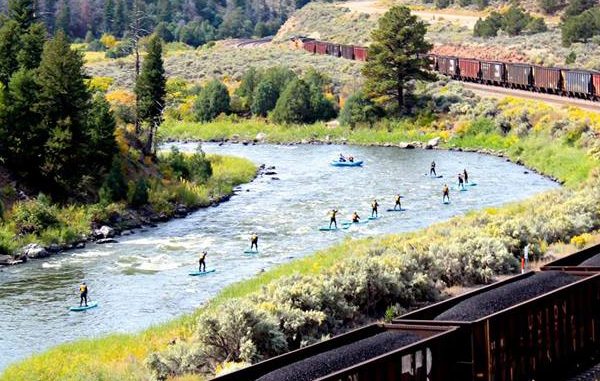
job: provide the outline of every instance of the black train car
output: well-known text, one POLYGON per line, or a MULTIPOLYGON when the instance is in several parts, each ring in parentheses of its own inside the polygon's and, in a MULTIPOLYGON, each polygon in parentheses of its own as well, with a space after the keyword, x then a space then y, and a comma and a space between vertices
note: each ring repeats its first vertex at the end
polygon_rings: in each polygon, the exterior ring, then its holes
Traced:
POLYGON ((539 66, 532 66, 533 74, 533 81, 534 89, 540 92, 554 94, 562 94, 562 79, 561 70, 557 68, 551 68, 539 66))
POLYGON ((440 73, 454 78, 458 77, 458 58, 455 57, 437 56, 437 69, 440 73))
POLYGON ((533 70, 532 66, 528 64, 514 63, 505 63, 506 73, 506 82, 509 87, 514 88, 529 90, 533 87, 533 70))
POLYGON ((487 84, 496 85, 502 85, 505 81, 505 64, 501 62, 491 61, 481 61, 481 78, 483 83, 487 84))
POLYGON ((341 51, 341 57, 352 60, 354 60, 354 47, 351 45, 340 45, 341 51))
POLYGON ((600 272, 600 244, 595 245, 567 256, 548 263, 541 268, 542 271, 549 271, 556 270, 561 271, 584 272, 600 272))

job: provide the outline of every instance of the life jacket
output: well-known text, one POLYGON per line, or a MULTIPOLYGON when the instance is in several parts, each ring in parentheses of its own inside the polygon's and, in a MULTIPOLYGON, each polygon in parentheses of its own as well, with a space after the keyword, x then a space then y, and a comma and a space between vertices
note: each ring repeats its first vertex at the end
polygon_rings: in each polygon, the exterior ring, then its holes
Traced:
POLYGON ((257 241, 258 237, 257 235, 253 235, 252 234, 251 239, 253 242, 256 241, 257 241))
POLYGON ((398 204, 400 201, 401 197, 400 196, 396 196, 395 200, 398 204))
POLYGON ((80 288, 80 293, 87 293, 87 285, 80 285, 79 290, 80 288))

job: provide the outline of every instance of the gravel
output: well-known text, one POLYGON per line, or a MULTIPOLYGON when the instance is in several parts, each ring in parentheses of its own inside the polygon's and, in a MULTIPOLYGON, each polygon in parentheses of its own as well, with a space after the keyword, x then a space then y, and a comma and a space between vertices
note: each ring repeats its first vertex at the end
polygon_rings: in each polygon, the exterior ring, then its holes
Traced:
POLYGON ((577 266, 589 266, 587 267, 596 266, 600 266, 600 254, 598 254, 584 261, 577 266))
POLYGON ((256 381, 310 381, 316 379, 375 357, 402 347, 420 340, 422 338, 414 334, 394 330, 390 330, 385 332, 330 350, 280 368, 261 377, 256 381))
POLYGON ((471 321, 476 320, 505 309, 578 280, 580 278, 566 273, 555 271, 549 271, 547 272, 541 272, 523 279, 472 297, 461 302, 437 316, 434 320, 451 321, 471 321))

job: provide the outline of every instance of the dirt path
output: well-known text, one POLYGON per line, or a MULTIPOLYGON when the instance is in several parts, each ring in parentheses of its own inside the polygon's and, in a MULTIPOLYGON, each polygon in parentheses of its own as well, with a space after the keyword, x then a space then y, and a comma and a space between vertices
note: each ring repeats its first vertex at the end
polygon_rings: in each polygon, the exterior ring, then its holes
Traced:
POLYGON ((570 98, 553 95, 499 87, 478 84, 466 82, 460 82, 467 88, 473 91, 478 95, 484 97, 492 97, 500 99, 507 97, 514 97, 533 100, 540 101, 553 105, 562 106, 574 106, 591 111, 600 112, 600 102, 594 102, 581 99, 570 98))

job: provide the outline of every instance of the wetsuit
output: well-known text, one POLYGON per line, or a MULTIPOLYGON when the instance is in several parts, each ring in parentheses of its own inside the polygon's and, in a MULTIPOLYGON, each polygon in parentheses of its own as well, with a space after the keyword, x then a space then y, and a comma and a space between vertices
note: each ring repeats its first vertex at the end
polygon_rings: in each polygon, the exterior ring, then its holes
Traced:
POLYGON ((379 205, 376 200, 370 205, 372 206, 372 210, 371 217, 376 216, 378 216, 378 207, 379 205))
POLYGON ((258 244, 257 246, 258 240, 258 236, 254 234, 251 238, 251 245, 250 250, 252 250, 254 246, 254 249, 255 247, 257 252, 258 250, 258 244))
POLYGON ((329 227, 330 229, 333 223, 334 225, 337 230, 337 226, 336 215, 338 211, 337 210, 333 210, 331 211, 331 215, 329 227))
POLYGON ((397 207, 401 210, 402 209, 401 206, 401 199, 400 195, 397 195, 395 199, 394 211, 395 209, 396 211, 396 207, 397 207))
POLYGON ((434 161, 433 163, 432 161, 430 171, 430 175, 432 175, 432 174, 436 176, 437 176, 435 169, 436 165, 434 161))
POLYGON ((465 189, 464 188, 464 184, 463 177, 460 173, 458 176, 458 184, 459 188, 465 189))
POLYGON ((205 251, 202 256, 202 257, 199 258, 199 272, 201 271, 205 272, 206 271, 206 267, 205 260, 207 254, 205 251))
POLYGON ((468 174, 465 168, 464 171, 464 179, 465 183, 468 183, 468 174))
POLYGON ((448 186, 444 186, 443 191, 443 202, 447 197, 448 202, 450 201, 449 194, 449 190, 448 186))
POLYGON ((80 293, 80 308, 84 302, 86 307, 88 306, 88 302, 87 298, 88 290, 87 285, 83 284, 82 283, 79 287, 80 293))
POLYGON ((358 223, 360 219, 360 216, 356 213, 355 212, 352 216, 352 222, 354 223, 358 223))

